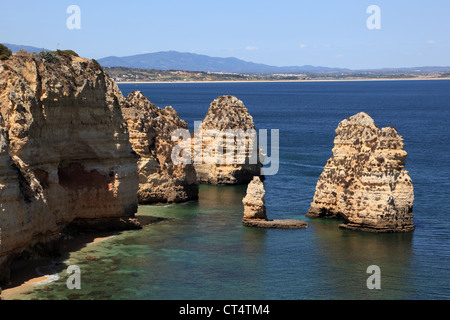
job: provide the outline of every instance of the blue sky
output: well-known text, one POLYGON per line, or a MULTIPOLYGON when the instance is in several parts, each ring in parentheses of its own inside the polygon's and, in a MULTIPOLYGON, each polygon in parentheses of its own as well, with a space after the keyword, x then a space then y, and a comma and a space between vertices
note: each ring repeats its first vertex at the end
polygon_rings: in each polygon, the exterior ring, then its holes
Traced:
POLYGON ((308 65, 351 68, 355 69, 388 67, 439 66, 450 66, 450 0, 419 1, 415 0, 262 0, 184 0, 140 1, 60 0, 18 1, 2 2, 0 14, 0 42, 28 45, 53 49, 73 49, 82 56, 89 58, 100 58, 111 55, 122 56, 151 52, 172 50, 197 53, 220 57, 235 57, 249 61, 279 66, 308 65), (66 12, 68 5, 78 5, 81 10, 81 30, 69 30, 65 24, 70 15, 66 12), (370 15, 366 11, 371 4, 381 8, 381 30, 367 29, 366 21, 370 15))

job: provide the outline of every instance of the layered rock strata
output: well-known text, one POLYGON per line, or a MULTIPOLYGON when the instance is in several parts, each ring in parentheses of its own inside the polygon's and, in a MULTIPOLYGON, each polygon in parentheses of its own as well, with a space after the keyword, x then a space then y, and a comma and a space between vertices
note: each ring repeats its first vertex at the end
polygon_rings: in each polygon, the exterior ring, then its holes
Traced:
POLYGON ((219 97, 212 102, 206 115, 199 128, 195 130, 192 141, 193 143, 193 159, 198 179, 200 183, 215 185, 224 185, 247 184, 251 181, 254 176, 261 176, 261 170, 262 166, 260 158, 260 151, 257 144, 257 135, 253 119, 242 101, 233 96, 228 95, 219 97))
POLYGON ((270 228, 293 229, 305 228, 309 226, 307 223, 303 221, 292 219, 284 219, 268 220, 266 215, 265 198, 265 192, 264 185, 260 178, 260 177, 255 176, 248 185, 246 195, 243 199, 244 209, 244 214, 242 222, 244 226, 251 227, 270 228))
POLYGON ((189 130, 186 122, 180 119, 178 113, 170 106, 163 109, 157 107, 153 104, 139 91, 133 91, 126 99, 122 105, 123 115, 128 125, 131 144, 134 150, 139 156, 138 166, 139 182, 138 199, 140 203, 171 202, 182 202, 198 198, 198 182, 193 164, 176 163, 172 162, 172 153, 175 143, 172 139, 172 133, 179 129, 189 130))
POLYGON ((8 268, 11 259, 27 252, 31 255, 39 249, 47 247, 60 237, 62 230, 70 224, 93 228, 140 228, 134 217, 137 210, 137 192, 138 188, 137 157, 130 145, 127 126, 122 116, 120 105, 123 98, 117 86, 101 68, 89 60, 73 56, 58 56, 52 53, 42 57, 23 52, 19 52, 0 64, 0 112, 3 118, 0 128, 0 222, 1 236, 0 259, 0 281, 6 281, 9 275, 8 268))
POLYGON ((413 207, 414 193, 412 181, 408 172, 404 169, 407 152, 403 150, 404 145, 403 139, 393 127, 379 129, 369 115, 365 113, 359 113, 340 122, 336 130, 336 137, 334 141, 333 155, 328 161, 317 183, 315 195, 307 216, 314 217, 336 217, 345 219, 342 228, 379 232, 405 232, 414 230, 413 217, 413 207))

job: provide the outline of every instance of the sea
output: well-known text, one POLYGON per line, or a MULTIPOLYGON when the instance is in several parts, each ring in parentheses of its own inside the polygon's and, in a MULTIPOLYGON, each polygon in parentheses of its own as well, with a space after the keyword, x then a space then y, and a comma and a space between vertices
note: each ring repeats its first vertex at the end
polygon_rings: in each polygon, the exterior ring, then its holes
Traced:
POLYGON ((243 207, 242 200, 246 192, 246 186, 200 186, 198 201, 176 204, 139 206, 137 215, 165 218, 140 230, 116 233, 100 241, 85 244, 40 269, 41 275, 52 275, 51 280, 37 285, 20 299, 64 300, 68 299, 117 300, 403 300, 450 300, 450 80, 400 80, 396 81, 368 81, 217 83, 139 83, 118 84, 124 96, 137 89, 158 107, 172 106, 193 130, 194 122, 203 119, 212 101, 220 95, 233 95, 242 100, 253 118, 257 129, 267 129, 269 140, 273 129, 279 131, 279 170, 265 179, 267 216, 271 219, 299 219, 309 223, 309 228, 291 230, 250 228, 242 226, 243 207), (379 234, 339 229, 340 220, 312 219, 305 217, 313 198, 317 181, 327 161, 331 157, 336 128, 342 120, 360 112, 367 112, 379 127, 394 126, 403 137, 407 153, 406 166, 414 185, 414 232, 379 234), (72 275, 67 269, 74 265, 79 267, 80 289, 68 289, 67 283, 72 275), (378 288, 373 286, 373 276, 377 276, 378 288), (379 270, 375 275, 373 265, 379 270))

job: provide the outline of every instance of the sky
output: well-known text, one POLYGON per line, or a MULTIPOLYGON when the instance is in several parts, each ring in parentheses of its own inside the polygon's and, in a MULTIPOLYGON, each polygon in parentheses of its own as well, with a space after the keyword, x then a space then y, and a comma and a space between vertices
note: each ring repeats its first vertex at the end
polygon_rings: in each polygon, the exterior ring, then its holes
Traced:
POLYGON ((0 43, 9 43, 49 49, 72 49, 85 58, 96 59, 108 56, 124 56, 170 50, 203 54, 216 57, 234 57, 248 61, 277 66, 295 66, 308 65, 360 69, 392 67, 450 66, 450 1, 446 0, 285 0, 170 0, 157 1, 149 0, 110 1, 96 0, 52 0, 6 1, 2 0, 0 15, 0 43), (67 20, 74 22, 73 11, 67 12, 70 5, 76 5, 80 9, 79 28, 69 29, 67 20), (379 16, 372 16, 376 12, 366 10, 372 5, 379 6, 379 16), (379 29, 368 28, 367 20, 379 23, 379 29))

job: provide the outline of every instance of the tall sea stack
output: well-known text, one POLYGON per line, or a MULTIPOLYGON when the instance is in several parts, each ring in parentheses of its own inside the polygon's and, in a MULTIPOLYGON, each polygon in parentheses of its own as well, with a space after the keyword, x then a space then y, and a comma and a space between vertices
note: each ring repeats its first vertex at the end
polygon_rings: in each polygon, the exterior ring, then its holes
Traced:
POLYGON ((257 145, 257 141, 255 125, 252 117, 249 113, 243 102, 234 96, 227 95, 219 97, 212 102, 208 111, 199 129, 195 131, 193 142, 201 140, 199 144, 193 147, 194 161, 198 179, 200 183, 215 185, 228 185, 247 184, 252 180, 254 176, 261 176, 261 170, 262 166, 259 155, 260 152, 257 145), (217 156, 218 149, 222 152, 223 156, 217 156), (227 153, 233 161, 226 160, 227 153), (227 132, 237 135, 227 135, 227 132), (235 138, 239 133, 241 138, 235 138), (228 150, 226 146, 232 146, 228 150), (216 132, 216 135, 209 134, 216 132), (239 154, 239 150, 244 151, 239 154), (200 164, 197 159, 200 159, 200 164))
POLYGON ((414 230, 413 217, 413 209, 414 193, 412 181, 408 172, 404 169, 407 152, 403 150, 404 145, 403 139, 393 127, 379 129, 368 114, 362 112, 342 121, 336 129, 337 136, 334 141, 333 155, 328 161, 317 183, 315 195, 307 216, 312 217, 336 217, 345 219, 342 228, 377 232, 406 232, 414 230))

